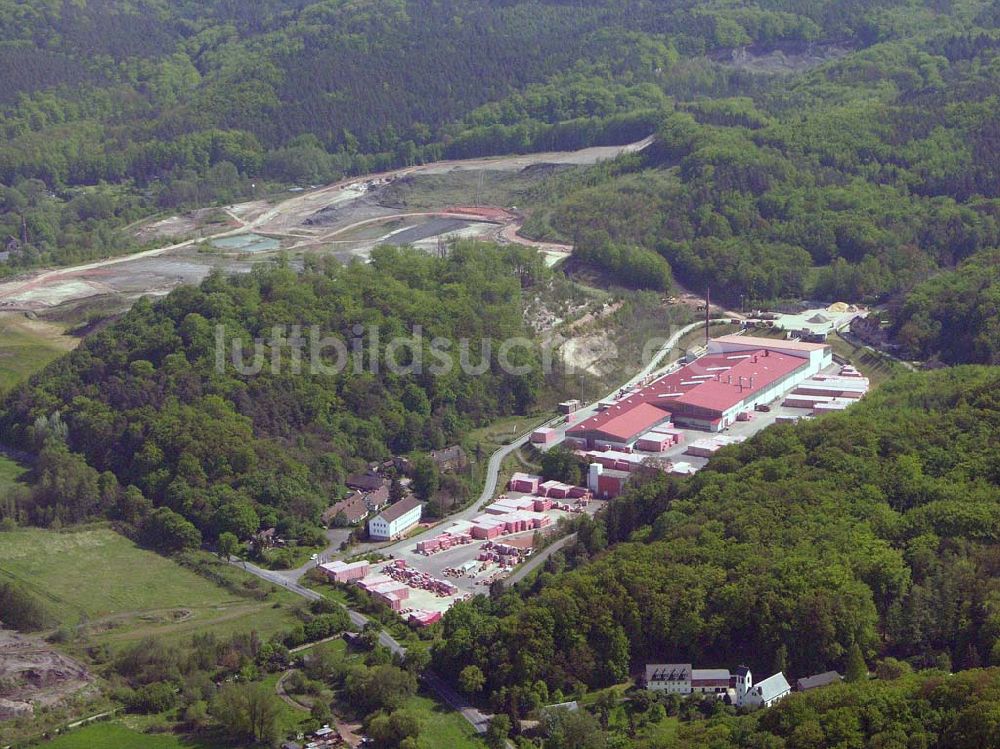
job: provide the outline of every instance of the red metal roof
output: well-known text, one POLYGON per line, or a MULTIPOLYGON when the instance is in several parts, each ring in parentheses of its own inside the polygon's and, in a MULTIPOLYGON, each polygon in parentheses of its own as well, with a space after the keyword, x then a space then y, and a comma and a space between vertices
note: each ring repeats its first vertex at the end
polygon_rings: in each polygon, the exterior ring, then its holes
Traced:
POLYGON ((785 376, 806 365, 806 360, 772 351, 766 355, 762 352, 753 352, 752 357, 738 361, 730 370, 720 373, 718 380, 712 379, 692 388, 676 400, 687 405, 712 411, 719 415, 785 376))
POLYGON ((598 432, 615 441, 626 441, 638 434, 644 433, 651 427, 669 418, 670 412, 640 400, 638 394, 593 416, 570 429, 569 434, 584 432, 598 432))
POLYGON ((665 417, 665 412, 680 414, 693 411, 708 412, 709 418, 717 420, 726 411, 787 375, 808 364, 807 359, 766 349, 709 354, 659 379, 613 406, 579 423, 568 430, 570 437, 592 432, 600 432, 617 441, 628 441, 640 435, 665 417))

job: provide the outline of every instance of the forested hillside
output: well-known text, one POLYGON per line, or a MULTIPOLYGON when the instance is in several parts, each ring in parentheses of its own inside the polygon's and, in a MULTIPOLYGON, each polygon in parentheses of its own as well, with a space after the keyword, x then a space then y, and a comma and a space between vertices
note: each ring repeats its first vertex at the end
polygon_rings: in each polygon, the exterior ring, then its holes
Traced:
MULTIPOLYGON (((988 28, 947 29, 902 41, 891 41, 854 53, 785 84, 709 100, 679 101, 663 117, 656 144, 643 155, 566 178, 546 194, 527 229, 540 236, 573 239, 585 253, 600 254, 600 248, 636 246, 657 251, 670 263, 679 280, 697 289, 711 284, 722 299, 765 303, 782 298, 881 300, 905 292, 940 268, 951 268, 974 253, 1000 245, 1000 121, 998 115, 1000 37, 986 14, 981 21, 988 28)), ((724 85, 725 76, 716 70, 713 77, 724 85)))
POLYGON ((496 3, 485 0, 324 0, 165 2, 2 0, 0 14, 0 238, 16 237, 25 245, 3 268, 70 262, 130 250, 133 243, 114 229, 157 209, 171 210, 253 195, 270 182, 310 184, 343 175, 439 158, 638 140, 654 131, 671 96, 719 95, 721 89, 766 86, 748 75, 732 76, 703 55, 746 45, 803 47, 834 42, 859 48, 907 33, 911 9, 901 1, 749 3, 736 10, 724 4, 594 0, 533 0, 496 3))
POLYGON ((926 667, 941 664, 957 670, 1000 662, 1000 622, 991 605, 1000 592, 996 563, 1000 542, 1000 479, 995 458, 1000 448, 1000 373, 996 369, 965 367, 928 374, 910 374, 884 386, 847 412, 792 426, 773 426, 742 445, 724 449, 694 478, 682 481, 654 475, 611 505, 595 524, 583 523, 577 544, 548 564, 524 600, 515 592, 459 604, 444 617, 444 637, 434 656, 441 673, 456 674, 473 664, 485 675, 485 691, 499 708, 518 714, 534 703, 539 683, 566 691, 617 683, 646 662, 691 662, 707 667, 747 663, 759 674, 783 667, 793 678, 834 668, 843 670, 854 645, 868 660, 889 655, 926 667))
MULTIPOLYGON (((746 44, 835 40, 874 41, 881 32, 878 12, 904 3, 871 2, 846 8, 836 3, 751 4, 736 14, 711 4, 694 9, 683 3, 608 2, 604 0, 524 2, 366 0, 362 2, 285 0, 247 4, 215 0, 206 3, 122 2, 95 0, 86 3, 8 2, 0 5, 5 61, 0 86, 9 108, 4 119, 8 145, 1 160, 0 177, 33 176, 55 183, 76 184, 128 176, 144 181, 178 168, 199 169, 227 159, 241 169, 258 167, 266 151, 280 148, 306 134, 328 152, 405 153, 447 136, 446 124, 459 120, 474 108, 577 66, 605 80, 618 77, 630 84, 666 73, 678 55, 746 44), (46 142, 56 150, 45 155, 24 146, 46 142)), ((495 112, 481 111, 469 121, 474 124, 507 124, 526 117, 545 122, 614 113, 620 103, 597 81, 594 87, 562 102, 543 103, 534 89, 495 112)), ((281 155, 287 160, 310 153, 306 142, 281 155)))
MULTIPOLYGON (((940 6, 882 0, 859 2, 709 4, 538 0, 503 2, 391 0, 181 3, 93 1, 81 3, 0 1, 0 237, 20 245, 0 270, 76 261, 135 249, 120 227, 157 209, 173 210, 258 194, 270 184, 306 184, 431 159, 627 142, 656 132, 658 142, 641 157, 554 180, 540 189, 528 232, 576 242, 582 258, 629 285, 665 289, 672 273, 690 287, 712 286, 729 304, 810 297, 872 301, 903 297, 918 283, 1000 243, 997 0, 940 6), (797 75, 775 75, 726 64, 734 51, 814 56, 797 75)), ((915 352, 961 362, 968 359, 933 343, 933 329, 913 323, 908 343, 915 352)))
POLYGON ((997 4, 971 3, 960 13, 893 3, 720 6, 600 2, 399 2, 171 3, 0 3, 5 102, 0 156, 0 232, 26 244, 4 267, 76 260, 128 250, 133 243, 114 228, 157 208, 190 206, 252 194, 255 180, 305 184, 417 161, 635 140, 655 131, 660 141, 644 157, 545 187, 529 231, 576 241, 583 257, 632 285, 665 288, 671 270, 688 286, 713 285, 729 303, 807 296, 871 300, 904 293, 936 271, 1000 243, 998 224, 997 4), (855 51, 801 76, 777 77, 736 70, 712 61, 730 48, 795 50, 832 42, 855 51))
POLYGON ((974 254, 953 271, 942 273, 917 286, 905 299, 894 315, 896 339, 917 357, 926 358, 936 357, 947 364, 966 362, 1000 364, 1000 249, 974 254))
POLYGON ((340 493, 345 474, 396 454, 445 447, 471 427, 529 408, 543 379, 537 351, 517 347, 508 356, 528 373, 508 373, 499 363, 499 341, 525 334, 520 296, 522 286, 542 282, 547 271, 534 250, 473 244, 456 245, 446 257, 386 247, 374 251, 371 264, 318 263, 300 273, 282 265, 232 277, 212 276, 199 287, 183 287, 157 303, 141 300, 118 324, 88 338, 79 349, 50 366, 7 398, 2 425, 4 442, 39 454, 33 492, 15 509, 37 524, 75 522, 104 515, 153 530, 149 534, 179 548, 198 544, 197 531, 210 539, 227 530, 245 539, 263 523, 295 537, 304 527, 315 527, 320 513, 340 493), (413 364, 418 354, 411 348, 385 353, 394 336, 412 337, 419 328, 422 365, 413 373, 391 371, 387 363, 413 364), (330 336, 363 356, 363 371, 355 371, 355 354, 338 369, 338 351, 330 344, 314 355, 312 330, 320 341, 330 336), (437 336, 454 342, 454 367, 438 373, 428 347, 437 336), (457 359, 460 340, 468 339, 469 363, 483 372, 466 371, 457 359), (234 365, 252 367, 254 341, 260 342, 260 373, 240 373, 234 365), (287 339, 297 337, 303 341, 297 364, 287 339), (246 350, 241 361, 231 358, 234 338, 246 350), (221 325, 223 348, 216 348, 221 325))

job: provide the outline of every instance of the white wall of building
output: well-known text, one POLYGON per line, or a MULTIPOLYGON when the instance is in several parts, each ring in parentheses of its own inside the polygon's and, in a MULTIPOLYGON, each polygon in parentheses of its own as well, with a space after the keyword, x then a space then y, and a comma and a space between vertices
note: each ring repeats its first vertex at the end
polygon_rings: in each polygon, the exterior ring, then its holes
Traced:
POLYGON ((692 690, 690 681, 652 681, 647 684, 646 688, 651 691, 679 694, 691 694, 692 690))
POLYGON ((373 518, 369 521, 369 536, 375 539, 388 540, 406 532, 421 520, 422 505, 417 505, 400 517, 388 522, 380 515, 373 518))
MULTIPOLYGON (((745 411, 753 411, 757 405, 767 404, 787 394, 798 385, 821 371, 832 364, 832 355, 829 348, 809 352, 808 365, 777 380, 768 387, 723 412, 722 419, 716 432, 735 422, 738 414, 745 411)), ((686 419, 678 414, 676 419, 678 423, 690 424, 711 431, 707 420, 686 419)))

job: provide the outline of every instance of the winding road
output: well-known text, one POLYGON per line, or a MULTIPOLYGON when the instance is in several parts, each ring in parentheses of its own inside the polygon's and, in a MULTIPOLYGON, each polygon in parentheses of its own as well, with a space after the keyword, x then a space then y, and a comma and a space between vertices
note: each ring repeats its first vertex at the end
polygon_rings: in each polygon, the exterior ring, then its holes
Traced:
MULTIPOLYGON (((469 519, 480 512, 479 507, 497 493, 499 477, 505 458, 528 442, 531 432, 527 432, 496 451, 489 458, 484 486, 478 500, 448 519, 452 520, 469 519)), ((489 723, 490 716, 477 709, 457 693, 435 673, 429 669, 424 674, 424 682, 438 697, 460 713, 480 733, 485 733, 489 723)), ((310 600, 320 600, 322 595, 301 585, 298 581, 312 564, 287 572, 267 570, 248 562, 231 557, 230 563, 248 572, 310 600)), ((656 371, 665 357, 672 351, 686 334, 704 324, 698 321, 683 327, 670 336, 649 361, 636 375, 607 396, 612 396, 622 388, 629 389, 656 371)), ((512 584, 523 579, 572 538, 568 536, 557 541, 521 566, 507 581, 512 584)), ((384 630, 379 633, 379 642, 395 654, 402 656, 406 653, 405 647, 384 630)), ((369 620, 364 614, 346 607, 353 626, 362 629, 369 620)), ((412 538, 381 549, 383 553, 389 554, 413 543, 412 538)), ((596 401, 576 413, 587 414, 597 411, 596 401)), ((564 421, 562 416, 555 416, 546 424, 555 425, 564 421)), ((563 429, 568 428, 568 424, 562 424, 563 429)))
MULTIPOLYGON (((491 716, 480 711, 454 691, 438 676, 428 668, 423 674, 423 680, 426 686, 434 692, 438 698, 463 715, 478 733, 485 733, 491 716)), ((279 572, 265 569, 251 563, 235 558, 229 558, 230 564, 310 600, 322 600, 322 595, 291 580, 279 572)), ((381 630, 378 637, 379 644, 387 648, 395 655, 402 657, 406 655, 406 648, 387 631, 381 630)), ((362 613, 345 606, 352 623, 360 632, 370 620, 362 613)))
MULTIPOLYGON (((462 510, 448 517, 449 521, 469 520, 481 513, 481 506, 491 501, 498 491, 498 483, 503 463, 508 456, 528 443, 532 431, 542 426, 549 426, 561 431, 568 429, 571 424, 566 423, 564 416, 558 415, 518 437, 497 450, 489 457, 483 489, 477 499, 462 510)), ((702 321, 682 327, 660 346, 647 364, 634 376, 628 381, 608 394, 605 398, 614 396, 622 389, 630 389, 658 370, 662 361, 677 345, 686 334, 702 326, 702 321)), ((386 554, 392 554, 413 545, 414 541, 411 537, 379 550, 386 554)), ((599 401, 596 401, 577 411, 573 423, 596 412, 599 401)))
POLYGON ((324 227, 306 226, 308 219, 324 209, 348 206, 365 194, 365 184, 424 174, 445 174, 458 171, 483 170, 516 171, 536 164, 589 165, 627 153, 639 152, 652 142, 652 137, 627 145, 594 147, 581 150, 435 162, 379 173, 349 178, 273 203, 258 201, 231 206, 224 209, 232 223, 217 232, 134 253, 66 267, 42 270, 0 283, 0 311, 38 311, 96 296, 126 293, 129 297, 152 293, 163 293, 183 282, 193 282, 206 275, 213 266, 190 251, 198 244, 254 232, 264 235, 295 240, 287 249, 292 250, 318 245, 339 244, 345 233, 372 224, 405 218, 444 218, 463 219, 473 223, 497 225, 497 239, 533 246, 550 253, 565 253, 569 249, 559 244, 535 242, 519 235, 520 219, 515 214, 493 208, 474 210, 451 210, 443 205, 439 210, 396 212, 386 209, 385 215, 368 216, 345 225, 324 227), (148 260, 184 257, 184 262, 195 269, 161 270, 153 288, 146 285, 151 272, 148 260), (182 270, 194 275, 177 277, 182 270))

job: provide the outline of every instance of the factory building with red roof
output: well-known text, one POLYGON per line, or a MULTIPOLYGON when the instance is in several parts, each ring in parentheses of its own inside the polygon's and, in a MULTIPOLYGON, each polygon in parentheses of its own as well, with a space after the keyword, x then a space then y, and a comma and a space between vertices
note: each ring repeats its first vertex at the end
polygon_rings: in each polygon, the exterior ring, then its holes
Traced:
POLYGON ((570 428, 566 433, 567 441, 580 447, 601 449, 631 447, 640 437, 658 427, 680 426, 718 432, 736 421, 740 413, 753 410, 756 405, 770 402, 832 363, 832 349, 827 345, 742 336, 727 336, 711 341, 706 355, 656 380, 570 428))

